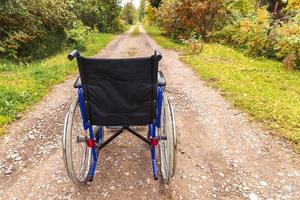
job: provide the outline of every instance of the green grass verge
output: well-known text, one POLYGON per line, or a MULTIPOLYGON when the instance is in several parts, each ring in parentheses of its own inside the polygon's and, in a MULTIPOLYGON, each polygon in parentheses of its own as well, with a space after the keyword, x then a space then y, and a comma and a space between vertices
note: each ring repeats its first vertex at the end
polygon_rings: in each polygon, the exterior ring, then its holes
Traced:
MULTIPOLYGON (((184 54, 181 58, 184 62, 190 65, 200 76, 204 80, 209 84, 219 89, 226 98, 234 105, 251 116, 251 118, 263 123, 267 129, 272 130, 297 144, 300 144, 300 71, 286 71, 282 63, 260 58, 256 59, 250 58, 239 52, 231 48, 216 44, 205 44, 202 52, 197 55, 188 55, 184 54)), ((183 50, 188 47, 174 43, 166 37, 162 36, 161 32, 156 28, 150 27, 146 27, 147 32, 163 47, 167 48, 183 50)))
POLYGON ((162 47, 166 49, 181 50, 183 50, 184 46, 162 35, 162 33, 159 29, 158 27, 152 26, 144 25, 144 28, 147 33, 153 38, 154 38, 157 43, 162 47))
MULTIPOLYGON (((6 125, 17 117, 20 112, 27 108, 40 99, 50 90, 53 85, 63 81, 67 75, 77 72, 76 62, 71 62, 67 60, 67 54, 70 50, 62 52, 60 54, 38 62, 34 62, 26 65, 17 65, 0 59, 0 134, 4 133, 5 127, 6 125)), ((85 45, 87 50, 81 53, 85 56, 90 56, 96 53, 110 42, 114 36, 113 34, 106 34, 98 33, 93 35, 87 41, 85 45)))

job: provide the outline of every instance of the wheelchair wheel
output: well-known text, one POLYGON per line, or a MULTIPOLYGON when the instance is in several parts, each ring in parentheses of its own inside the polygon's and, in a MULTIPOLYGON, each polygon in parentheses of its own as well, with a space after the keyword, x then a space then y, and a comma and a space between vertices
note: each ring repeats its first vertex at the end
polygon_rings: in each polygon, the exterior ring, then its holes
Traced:
POLYGON ((175 169, 174 170, 176 163, 176 150, 175 123, 173 123, 174 116, 173 113, 172 107, 170 102, 168 101, 166 96, 164 96, 163 99, 161 115, 161 128, 158 129, 158 135, 160 139, 159 142, 160 164, 160 168, 162 179, 163 184, 168 184, 170 180, 170 177, 173 176, 175 169))
POLYGON ((85 185, 88 180, 91 167, 92 160, 92 156, 91 149, 87 146, 87 142, 86 142, 89 137, 88 131, 84 131, 82 121, 80 109, 78 101, 72 103, 69 109, 65 119, 63 141, 63 152, 66 168, 69 176, 75 184, 80 185, 85 185))
POLYGON ((168 101, 171 114, 172 120, 172 129, 174 144, 174 150, 173 154, 174 152, 173 166, 173 170, 171 172, 171 176, 174 176, 176 170, 177 160, 177 140, 176 127, 175 114, 173 108, 173 107, 170 101, 168 101))

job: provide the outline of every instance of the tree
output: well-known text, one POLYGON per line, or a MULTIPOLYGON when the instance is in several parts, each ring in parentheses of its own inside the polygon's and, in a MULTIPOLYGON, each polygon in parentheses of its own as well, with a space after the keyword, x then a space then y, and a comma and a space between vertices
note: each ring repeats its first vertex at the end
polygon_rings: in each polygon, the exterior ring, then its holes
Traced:
POLYGON ((119 31, 119 19, 121 12, 120 0, 82 0, 74 4, 75 8, 75 12, 76 12, 78 17, 84 24, 85 25, 93 28, 97 28, 99 31, 104 32, 112 32, 119 31))
POLYGON ((169 0, 163 2, 159 9, 159 18, 161 22, 161 25, 166 34, 177 40, 186 39, 192 37, 201 38, 205 39, 209 33, 215 28, 223 25, 226 21, 226 15, 227 10, 223 0, 201 0, 203 1, 195 0, 169 0))
POLYGON ((145 0, 141 0, 139 10, 139 21, 141 21, 142 22, 145 16, 145 10, 146 6, 145 3, 146 5, 145 0))
POLYGON ((123 20, 127 23, 125 24, 129 24, 131 25, 135 23, 137 16, 137 11, 132 2, 133 1, 126 3, 123 8, 122 12, 122 16, 123 20))

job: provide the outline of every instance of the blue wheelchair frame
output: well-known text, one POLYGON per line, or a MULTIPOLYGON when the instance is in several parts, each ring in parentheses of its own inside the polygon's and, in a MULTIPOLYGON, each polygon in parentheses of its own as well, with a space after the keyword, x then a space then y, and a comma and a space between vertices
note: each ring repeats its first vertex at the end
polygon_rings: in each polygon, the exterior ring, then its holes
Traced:
MULTIPOLYGON (((95 138, 92 125, 87 121, 87 117, 85 116, 85 112, 83 96, 83 90, 81 86, 78 87, 78 100, 80 108, 81 115, 82 117, 83 127, 85 131, 89 131, 89 138, 87 142, 88 147, 92 148, 92 165, 90 173, 89 181, 93 181, 93 179, 95 172, 100 149, 101 149, 108 144, 125 130, 126 130, 150 145, 151 153, 152 168, 154 179, 157 180, 158 176, 156 158, 156 151, 155 147, 157 146, 159 140, 164 140, 167 138, 160 138, 156 136, 156 128, 161 128, 161 113, 163 97, 164 87, 158 85, 157 92, 157 118, 153 123, 148 125, 148 129, 149 133, 148 138, 146 138, 135 131, 129 127, 123 127, 109 138, 105 141, 102 141, 103 127, 100 127, 98 131, 97 138, 95 138)), ((80 53, 78 52, 76 57, 77 59, 80 57, 80 53)))

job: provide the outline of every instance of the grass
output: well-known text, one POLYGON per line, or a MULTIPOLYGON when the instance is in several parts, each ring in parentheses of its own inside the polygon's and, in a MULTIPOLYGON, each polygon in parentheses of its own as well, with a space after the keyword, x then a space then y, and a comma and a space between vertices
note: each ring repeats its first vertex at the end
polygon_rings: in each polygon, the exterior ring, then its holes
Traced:
MULTIPOLYGON (((261 58, 250 58, 239 52, 231 48, 217 44, 205 44, 202 52, 196 55, 189 55, 185 54, 181 57, 182 61, 191 66, 198 73, 201 78, 214 87, 218 88, 221 92, 230 102, 241 110, 249 114, 252 119, 263 123, 266 128, 296 143, 298 148, 300 143, 300 71, 286 71, 282 63, 261 58)), ((174 43, 170 39, 166 37, 156 28, 150 27, 145 27, 148 32, 162 47, 180 50, 183 50, 188 47, 174 43)))
POLYGON ((183 50, 184 46, 162 35, 162 33, 159 29, 158 27, 152 26, 144 25, 144 28, 149 35, 153 38, 154 38, 157 43, 162 47, 166 49, 181 50, 183 50))
POLYGON ((135 26, 133 32, 130 34, 133 36, 138 36, 140 34, 139 27, 137 26, 135 26))
MULTIPOLYGON (((70 49, 68 51, 64 51, 57 55, 41 61, 28 64, 18 65, 2 60, 0 60, 0 135, 5 132, 5 126, 10 122, 18 117, 21 112, 28 108, 44 96, 48 92, 49 92, 52 86, 62 81, 70 74, 77 72, 76 62, 71 62, 67 60, 67 54, 70 49)), ((96 53, 110 42, 114 36, 113 34, 103 34, 98 33, 93 35, 85 44, 87 50, 81 53, 85 56, 90 56, 96 53)))

